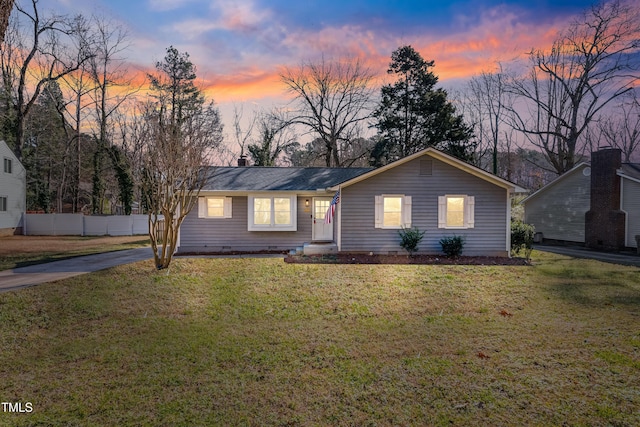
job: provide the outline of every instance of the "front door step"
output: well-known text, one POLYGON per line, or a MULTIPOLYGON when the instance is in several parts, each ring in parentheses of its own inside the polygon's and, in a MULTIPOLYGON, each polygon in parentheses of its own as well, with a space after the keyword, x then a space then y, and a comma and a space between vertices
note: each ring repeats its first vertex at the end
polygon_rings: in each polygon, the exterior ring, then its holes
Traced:
POLYGON ((336 243, 330 242, 328 243, 305 243, 303 249, 303 254, 308 256, 311 255, 316 255, 335 254, 338 252, 336 243))

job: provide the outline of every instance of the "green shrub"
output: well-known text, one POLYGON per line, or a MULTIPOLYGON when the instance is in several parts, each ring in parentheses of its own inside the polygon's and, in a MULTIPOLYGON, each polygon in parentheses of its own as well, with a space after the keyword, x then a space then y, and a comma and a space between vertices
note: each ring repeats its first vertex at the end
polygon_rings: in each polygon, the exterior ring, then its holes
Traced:
POLYGON ((419 244, 425 234, 424 230, 422 233, 418 228, 407 229, 403 228, 398 232, 401 238, 400 246, 408 252, 411 257, 415 251, 416 252, 419 244))
POLYGON ((461 256, 465 242, 464 237, 455 235, 451 237, 446 237, 442 238, 439 242, 442 246, 442 250, 446 256, 452 257, 461 256))
POLYGON ((511 249, 512 253, 519 255, 521 251, 522 251, 526 259, 530 259, 535 231, 534 226, 519 220, 512 220, 511 225, 511 249))

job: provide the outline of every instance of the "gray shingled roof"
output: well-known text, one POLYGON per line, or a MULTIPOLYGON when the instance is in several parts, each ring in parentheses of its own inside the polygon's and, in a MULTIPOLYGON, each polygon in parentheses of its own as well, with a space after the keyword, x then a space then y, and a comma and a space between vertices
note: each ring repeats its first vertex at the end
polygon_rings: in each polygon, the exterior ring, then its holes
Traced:
POLYGON ((621 168, 624 174, 628 176, 636 179, 640 179, 640 163, 623 163, 621 168))
POLYGON ((247 167, 213 167, 209 169, 209 177, 203 189, 205 191, 313 191, 334 186, 372 170, 372 168, 345 168, 297 167, 259 167, 249 166, 247 167))

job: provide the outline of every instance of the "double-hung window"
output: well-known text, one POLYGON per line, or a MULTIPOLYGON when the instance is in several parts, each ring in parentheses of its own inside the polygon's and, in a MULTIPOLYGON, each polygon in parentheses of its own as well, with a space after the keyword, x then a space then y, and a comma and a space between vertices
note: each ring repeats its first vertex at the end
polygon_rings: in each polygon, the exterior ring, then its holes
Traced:
POLYGON ((12 159, 8 158, 4 158, 4 172, 10 174, 12 173, 12 159))
POLYGON ((0 212, 6 212, 7 210, 7 197, 5 196, 0 196, 0 212))
POLYGON ((399 195, 380 195, 375 197, 375 228, 391 229, 411 228, 411 196, 399 195))
POLYGON ((198 204, 198 218, 232 218, 232 197, 209 196, 207 197, 199 197, 198 204))
POLYGON ((248 198, 248 231, 297 231, 296 210, 296 196, 285 195, 250 195, 248 198))
POLYGON ((463 195, 446 195, 438 197, 438 227, 448 229, 463 229, 474 228, 474 220, 475 200, 473 196, 463 195))

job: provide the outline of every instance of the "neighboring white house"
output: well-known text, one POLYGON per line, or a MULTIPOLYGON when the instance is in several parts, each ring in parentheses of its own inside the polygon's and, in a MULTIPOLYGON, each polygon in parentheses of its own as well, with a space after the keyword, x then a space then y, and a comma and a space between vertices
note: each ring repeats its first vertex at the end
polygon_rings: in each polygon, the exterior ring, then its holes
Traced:
POLYGON ((0 140, 0 159, 2 159, 2 164, 0 172, 0 234, 9 234, 20 233, 22 225, 21 221, 26 208, 26 173, 25 169, 13 152, 4 141, 0 140))

